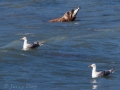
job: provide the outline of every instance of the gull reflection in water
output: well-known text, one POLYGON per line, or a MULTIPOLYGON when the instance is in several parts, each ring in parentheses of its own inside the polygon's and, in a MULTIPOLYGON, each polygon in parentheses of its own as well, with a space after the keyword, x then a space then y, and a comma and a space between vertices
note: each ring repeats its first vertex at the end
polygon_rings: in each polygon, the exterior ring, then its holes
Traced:
POLYGON ((99 85, 93 85, 92 89, 97 89, 97 86, 99 85))
POLYGON ((91 83, 93 84, 92 89, 97 89, 98 85, 97 84, 97 80, 96 79, 92 79, 91 83))

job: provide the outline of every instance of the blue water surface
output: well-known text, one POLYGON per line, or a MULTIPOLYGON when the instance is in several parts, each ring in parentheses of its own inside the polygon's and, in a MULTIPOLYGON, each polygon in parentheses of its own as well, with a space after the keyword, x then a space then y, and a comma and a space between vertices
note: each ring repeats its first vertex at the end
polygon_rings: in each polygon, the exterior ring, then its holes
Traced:
POLYGON ((0 13, 1 11, 0 18, 0 89, 3 90, 119 90, 120 86, 119 80, 120 76, 120 24, 120 0, 0 0, 0 13), (65 12, 69 11, 78 7, 79 5, 82 9, 78 13, 75 21, 71 22, 57 23, 51 23, 48 21, 54 18, 61 17, 65 12), (109 76, 105 78, 101 78, 91 79, 91 69, 87 66, 95 62, 99 70, 104 70, 109 69, 115 67, 115 72, 109 76), (25 36, 27 37, 29 42, 38 41, 44 42, 44 45, 35 50, 23 51, 22 48, 23 42, 19 39, 25 36))

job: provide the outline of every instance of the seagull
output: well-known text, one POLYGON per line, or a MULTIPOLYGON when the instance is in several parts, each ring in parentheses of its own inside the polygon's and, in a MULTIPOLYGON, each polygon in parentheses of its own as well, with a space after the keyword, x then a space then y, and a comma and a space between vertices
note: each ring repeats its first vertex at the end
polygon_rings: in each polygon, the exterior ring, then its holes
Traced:
POLYGON ((92 78, 103 77, 107 76, 112 73, 114 72, 114 68, 109 70, 100 71, 96 71, 96 64, 92 64, 89 66, 87 67, 93 68, 92 71, 92 78))
POLYGON ((28 45, 27 40, 27 38, 25 37, 24 37, 19 40, 24 40, 23 49, 23 50, 27 50, 36 48, 43 45, 41 42, 37 42, 29 43, 28 45))

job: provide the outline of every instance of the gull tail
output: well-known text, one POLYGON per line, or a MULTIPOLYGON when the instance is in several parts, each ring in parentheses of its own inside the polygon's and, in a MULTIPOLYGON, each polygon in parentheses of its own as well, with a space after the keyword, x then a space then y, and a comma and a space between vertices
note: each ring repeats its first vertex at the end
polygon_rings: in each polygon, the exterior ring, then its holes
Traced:
POLYGON ((109 73, 114 73, 115 68, 113 68, 109 70, 111 72, 109 73))
POLYGON ((38 42, 39 46, 42 46, 43 44, 43 42, 38 42))

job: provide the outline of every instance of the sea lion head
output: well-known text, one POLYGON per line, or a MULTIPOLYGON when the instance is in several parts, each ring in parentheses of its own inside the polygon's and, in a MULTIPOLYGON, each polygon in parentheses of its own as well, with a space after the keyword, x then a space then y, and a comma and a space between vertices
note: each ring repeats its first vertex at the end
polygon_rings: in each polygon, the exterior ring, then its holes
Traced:
POLYGON ((78 8, 73 10, 73 9, 68 12, 67 12, 63 15, 63 19, 64 18, 69 21, 74 21, 78 12, 80 8, 79 6, 78 8))

